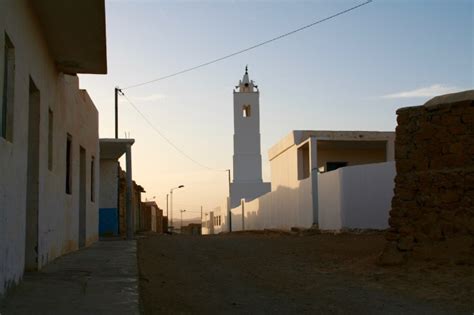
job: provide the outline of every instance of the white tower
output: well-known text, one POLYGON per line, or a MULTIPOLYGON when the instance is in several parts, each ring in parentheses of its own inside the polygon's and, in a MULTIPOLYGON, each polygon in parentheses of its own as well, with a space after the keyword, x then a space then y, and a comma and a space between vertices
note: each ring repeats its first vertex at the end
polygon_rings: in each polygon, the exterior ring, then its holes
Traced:
POLYGON ((249 80, 248 70, 246 66, 245 74, 234 92, 234 144, 233 167, 233 181, 231 185, 231 207, 233 208, 239 205, 242 198, 248 201, 256 198, 270 191, 271 185, 262 181, 262 162, 261 157, 259 103, 259 91, 253 80, 249 80))

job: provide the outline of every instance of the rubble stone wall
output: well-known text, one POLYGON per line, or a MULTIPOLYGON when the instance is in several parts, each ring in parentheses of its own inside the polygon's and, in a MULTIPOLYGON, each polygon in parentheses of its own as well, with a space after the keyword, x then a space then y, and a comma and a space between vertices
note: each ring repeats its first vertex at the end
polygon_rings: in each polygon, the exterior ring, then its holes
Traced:
POLYGON ((471 249, 474 253, 474 201, 474 96, 474 91, 466 91, 463 97, 438 97, 422 106, 403 108, 397 111, 397 122, 395 148, 396 167, 395 190, 389 222, 390 228, 386 237, 398 251, 409 252, 422 246, 461 237, 472 241, 471 249))

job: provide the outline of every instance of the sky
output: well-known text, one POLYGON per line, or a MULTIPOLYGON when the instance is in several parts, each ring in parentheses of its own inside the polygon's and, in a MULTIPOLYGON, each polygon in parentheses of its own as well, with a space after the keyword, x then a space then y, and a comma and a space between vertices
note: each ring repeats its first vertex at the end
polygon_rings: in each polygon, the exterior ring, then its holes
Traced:
MULTIPOLYGON (((396 126, 396 110, 401 107, 421 105, 433 96, 474 88, 474 2, 470 0, 376 0, 356 10, 251 51, 181 75, 139 87, 123 90, 126 95, 158 130, 189 156, 211 169, 222 170, 232 168, 233 142, 233 88, 243 76, 247 63, 250 77, 260 86, 260 129, 264 180, 271 181, 267 150, 292 130, 362 130, 393 131, 396 126)), ((365 2, 348 0, 276 1, 244 1, 234 0, 184 1, 106 0, 108 75, 80 75, 81 88, 87 89, 99 112, 100 138, 114 138, 114 86, 122 88, 171 74, 235 52, 365 2)), ((159 136, 124 98, 119 99, 119 136, 135 138, 133 149, 133 178, 146 189, 142 199, 155 200, 162 209, 166 209, 166 195, 173 186, 185 185, 173 193, 174 217, 179 219, 179 209, 186 209, 185 217, 199 216, 200 205, 205 212, 223 204, 228 192, 226 172, 205 169, 182 155, 159 136)))

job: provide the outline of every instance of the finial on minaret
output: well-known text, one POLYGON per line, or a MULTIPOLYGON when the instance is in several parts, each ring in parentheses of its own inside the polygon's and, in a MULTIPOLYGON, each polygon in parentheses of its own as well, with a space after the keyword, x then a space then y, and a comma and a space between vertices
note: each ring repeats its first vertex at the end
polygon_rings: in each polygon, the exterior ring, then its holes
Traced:
POLYGON ((246 65, 245 70, 245 74, 248 74, 248 65, 246 65))

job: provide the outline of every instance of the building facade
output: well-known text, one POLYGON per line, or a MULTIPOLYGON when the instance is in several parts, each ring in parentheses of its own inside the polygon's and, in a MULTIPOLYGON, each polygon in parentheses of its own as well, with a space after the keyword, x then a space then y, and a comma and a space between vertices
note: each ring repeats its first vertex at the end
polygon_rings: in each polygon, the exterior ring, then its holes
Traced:
POLYGON ((63 1, 44 1, 6 0, 0 2, 0 109, 0 295, 22 278, 24 271, 37 270, 59 256, 95 242, 98 238, 98 157, 99 153, 98 134, 98 112, 87 92, 80 89, 77 73, 106 73, 105 5, 103 1, 88 0, 65 5, 63 1), (72 34, 68 38, 61 34, 72 34))

